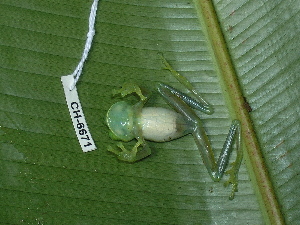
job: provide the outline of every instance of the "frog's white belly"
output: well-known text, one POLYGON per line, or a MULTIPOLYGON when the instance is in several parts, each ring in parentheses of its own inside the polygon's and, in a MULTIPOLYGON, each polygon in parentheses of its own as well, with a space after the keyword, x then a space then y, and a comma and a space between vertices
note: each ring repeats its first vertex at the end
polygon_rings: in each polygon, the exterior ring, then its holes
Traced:
POLYGON ((186 124, 181 114, 177 113, 174 111, 168 109, 157 107, 146 107, 142 109, 140 120, 140 123, 142 131, 143 136, 145 139, 157 142, 163 142, 172 140, 182 136, 186 134, 186 124))

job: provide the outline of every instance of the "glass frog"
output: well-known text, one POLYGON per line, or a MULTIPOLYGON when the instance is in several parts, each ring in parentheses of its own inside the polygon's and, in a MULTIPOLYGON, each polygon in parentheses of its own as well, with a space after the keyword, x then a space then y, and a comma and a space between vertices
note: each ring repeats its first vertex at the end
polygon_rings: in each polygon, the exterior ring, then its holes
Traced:
POLYGON ((157 90, 164 99, 174 110, 158 107, 143 107, 147 100, 138 86, 132 83, 125 83, 120 90, 113 90, 113 94, 121 94, 122 98, 131 93, 136 93, 141 99, 138 103, 133 106, 124 101, 120 101, 112 105, 108 111, 106 121, 110 131, 110 135, 112 139, 127 142, 135 138, 137 142, 131 150, 127 150, 122 143, 118 143, 119 151, 109 146, 108 151, 116 154, 119 160, 130 162, 135 162, 144 158, 151 154, 151 149, 145 140, 157 142, 164 142, 173 140, 189 134, 193 136, 202 157, 204 163, 213 181, 219 181, 222 177, 228 164, 229 158, 235 143, 236 155, 236 159, 232 164, 232 168, 225 172, 230 175, 229 181, 225 182, 225 186, 232 183, 232 191, 229 199, 234 199, 234 194, 237 190, 238 178, 238 171, 240 167, 242 159, 242 151, 240 146, 241 140, 241 126, 239 120, 233 120, 218 160, 216 162, 210 142, 203 126, 201 120, 192 108, 196 109, 208 114, 212 114, 214 109, 198 94, 188 80, 173 69, 162 55, 162 59, 165 66, 176 78, 194 94, 197 100, 164 83, 157 84, 157 90))

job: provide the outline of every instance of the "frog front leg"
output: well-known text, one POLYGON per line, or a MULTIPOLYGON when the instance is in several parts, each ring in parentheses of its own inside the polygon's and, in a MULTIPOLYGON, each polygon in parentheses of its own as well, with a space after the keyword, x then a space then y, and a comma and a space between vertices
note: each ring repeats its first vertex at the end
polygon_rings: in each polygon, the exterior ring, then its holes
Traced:
POLYGON ((148 145, 144 140, 141 139, 137 141, 137 142, 131 150, 127 150, 121 142, 120 141, 117 145, 120 149, 121 150, 116 150, 110 146, 109 145, 107 150, 117 155, 117 156, 119 160, 128 162, 132 163, 140 160, 150 155, 151 154, 151 150, 148 145), (139 147, 142 147, 141 151, 140 149, 139 151, 139 147))
POLYGON ((115 140, 119 140, 127 142, 135 138, 137 139, 137 142, 131 150, 127 150, 121 142, 117 144, 119 150, 115 150, 113 147, 109 146, 107 150, 117 155, 119 160, 130 162, 134 162, 143 159, 151 154, 151 150, 148 145, 143 138, 139 123, 137 121, 140 115, 143 106, 147 99, 142 93, 140 89, 136 84, 130 83, 125 83, 120 90, 113 90, 113 95, 119 94, 123 97, 127 95, 132 93, 136 93, 141 99, 138 103, 132 106, 125 101, 121 101, 114 104, 108 111, 106 119, 107 124, 110 129, 110 134, 111 138, 115 140))
POLYGON ((234 143, 236 144, 236 148, 237 154, 236 159, 228 173, 230 176, 229 180, 224 184, 228 185, 230 182, 232 185, 232 191, 229 199, 234 199, 234 194, 237 190, 238 176, 238 172, 241 164, 242 158, 242 151, 240 147, 241 138, 240 135, 240 122, 237 120, 233 120, 232 124, 217 162, 215 160, 214 154, 209 140, 203 127, 202 122, 196 114, 184 101, 186 95, 182 93, 178 94, 174 94, 172 89, 168 85, 160 84, 158 88, 159 92, 166 101, 179 113, 183 115, 186 119, 189 126, 190 126, 189 131, 193 136, 201 155, 204 163, 213 181, 218 181, 221 179, 228 164, 231 152, 232 152, 234 143))
POLYGON ((127 82, 123 84, 121 89, 115 89, 111 92, 113 92, 113 95, 119 94, 123 97, 132 93, 135 93, 140 97, 141 101, 145 102, 147 99, 147 97, 143 95, 141 90, 139 86, 138 85, 134 83, 127 82))

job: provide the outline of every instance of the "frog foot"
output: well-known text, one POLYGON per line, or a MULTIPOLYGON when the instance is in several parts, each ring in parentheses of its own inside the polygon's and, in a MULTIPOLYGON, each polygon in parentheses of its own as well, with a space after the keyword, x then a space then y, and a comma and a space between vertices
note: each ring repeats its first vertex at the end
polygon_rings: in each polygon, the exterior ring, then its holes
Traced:
POLYGON ((113 91, 113 95, 120 94, 121 94, 122 97, 124 97, 129 94, 134 93, 135 93, 139 96, 142 101, 146 101, 147 97, 146 97, 143 95, 141 90, 139 86, 133 83, 124 83, 122 86, 122 88, 117 90, 114 89, 113 91))
POLYGON ((122 143, 118 143, 117 145, 120 149, 121 151, 116 150, 110 146, 108 146, 108 151, 109 151, 117 155, 118 159, 122 161, 131 162, 135 162, 136 160, 136 158, 137 148, 133 147, 134 148, 130 151, 126 149, 122 143))
POLYGON ((116 150, 110 146, 109 145, 107 150, 117 155, 117 156, 119 160, 128 162, 132 163, 137 161, 150 155, 151 153, 150 149, 144 141, 139 140, 132 149, 131 151, 127 150, 121 142, 116 145, 120 148, 120 150, 116 150), (143 146, 142 150, 138 150, 138 147, 142 145, 143 146))
POLYGON ((230 183, 232 186, 232 191, 229 197, 230 200, 233 200, 235 195, 235 192, 239 191, 238 190, 238 180, 237 171, 235 167, 235 163, 232 163, 232 167, 224 173, 230 176, 229 177, 229 178, 224 184, 225 187, 229 186, 230 183))

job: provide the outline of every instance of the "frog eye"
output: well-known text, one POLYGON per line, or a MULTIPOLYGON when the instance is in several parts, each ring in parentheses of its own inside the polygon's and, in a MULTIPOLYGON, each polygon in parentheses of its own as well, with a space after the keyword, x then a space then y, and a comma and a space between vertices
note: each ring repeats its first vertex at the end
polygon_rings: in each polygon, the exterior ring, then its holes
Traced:
POLYGON ((112 133, 111 137, 116 140, 129 141, 133 139, 134 138, 133 125, 133 121, 134 113, 131 105, 130 105, 124 101, 120 101, 111 106, 112 107, 108 110, 107 115, 106 121, 108 126, 112 133))

